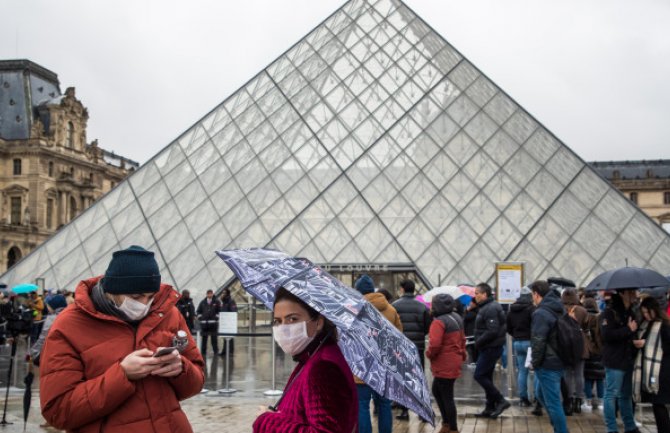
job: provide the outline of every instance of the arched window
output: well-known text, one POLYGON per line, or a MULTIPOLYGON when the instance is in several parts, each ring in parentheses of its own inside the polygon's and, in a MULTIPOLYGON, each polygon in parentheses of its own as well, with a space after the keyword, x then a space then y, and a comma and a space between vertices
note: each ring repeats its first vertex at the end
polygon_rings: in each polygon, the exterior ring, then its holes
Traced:
POLYGON ((11 268, 14 264, 15 264, 22 258, 22 254, 20 249, 18 247, 14 246, 8 251, 7 256, 7 269, 11 268))
POLYGON ((74 219, 76 217, 77 211, 77 203, 76 199, 72 196, 70 198, 70 220, 74 219))
POLYGON ((53 177, 53 170, 54 166, 53 162, 50 161, 48 164, 48 175, 49 177, 53 177))
POLYGON ((74 126, 72 122, 68 122, 66 132, 66 146, 69 148, 74 148, 74 126))

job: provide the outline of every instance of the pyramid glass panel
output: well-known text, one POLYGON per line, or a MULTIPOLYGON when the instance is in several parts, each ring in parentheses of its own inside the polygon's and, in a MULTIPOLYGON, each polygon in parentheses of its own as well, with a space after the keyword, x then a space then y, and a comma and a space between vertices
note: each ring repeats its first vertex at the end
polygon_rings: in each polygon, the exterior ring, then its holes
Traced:
POLYGON ((205 290, 232 283, 232 273, 213 251, 218 249, 246 247, 275 247, 326 265, 385 265, 413 269, 425 286, 492 281, 495 261, 510 260, 525 262, 527 280, 559 275, 583 285, 602 271, 627 264, 665 271, 670 267, 670 237, 466 58, 399 0, 350 0, 160 152, 0 278, 10 286, 43 277, 48 287, 71 288, 79 279, 104 272, 114 250, 137 244, 154 250, 164 280, 201 298, 205 290))

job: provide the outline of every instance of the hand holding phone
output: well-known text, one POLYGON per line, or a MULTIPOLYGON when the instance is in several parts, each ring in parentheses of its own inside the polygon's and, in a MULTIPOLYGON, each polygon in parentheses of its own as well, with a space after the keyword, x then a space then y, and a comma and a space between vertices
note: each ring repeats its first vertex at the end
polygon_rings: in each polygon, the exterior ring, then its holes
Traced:
POLYGON ((158 350, 154 353, 153 357, 161 357, 170 354, 174 351, 178 349, 177 348, 173 346, 174 347, 165 347, 158 350))

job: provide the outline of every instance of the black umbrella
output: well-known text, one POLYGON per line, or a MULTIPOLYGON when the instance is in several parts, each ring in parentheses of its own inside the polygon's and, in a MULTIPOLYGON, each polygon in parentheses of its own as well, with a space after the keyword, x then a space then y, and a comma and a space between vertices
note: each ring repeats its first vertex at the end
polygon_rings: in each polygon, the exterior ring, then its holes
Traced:
POLYGON ((23 399, 23 404, 24 426, 24 431, 26 430, 26 426, 29 412, 31 403, 32 392, 31 388, 34 377, 32 370, 32 366, 30 366, 27 374, 24 379, 25 389, 23 399))
POLYGON ((670 280, 654 270, 632 267, 625 267, 604 272, 591 281, 586 288, 587 291, 604 290, 612 290, 635 289, 662 287, 666 288, 670 287, 670 280))
POLYGON ((570 288, 570 287, 574 288, 576 287, 575 283, 571 280, 561 277, 550 277, 547 279, 547 283, 557 285, 563 288, 570 288))

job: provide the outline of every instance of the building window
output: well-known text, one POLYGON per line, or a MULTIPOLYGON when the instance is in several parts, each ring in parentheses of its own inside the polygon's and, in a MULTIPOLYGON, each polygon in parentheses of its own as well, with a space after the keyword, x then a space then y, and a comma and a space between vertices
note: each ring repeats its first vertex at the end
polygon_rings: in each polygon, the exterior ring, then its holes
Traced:
POLYGON ((11 207, 10 224, 15 225, 21 225, 21 217, 22 201, 21 197, 11 197, 11 207))
POLYGON ((630 195, 630 199, 633 203, 638 204, 638 193, 636 192, 631 192, 630 195))
POLYGON ((8 251, 7 258, 7 269, 11 268, 12 266, 22 258, 22 254, 19 248, 15 246, 8 251))
POLYGON ((74 126, 72 122, 68 122, 66 132, 66 143, 67 147, 72 148, 74 148, 74 126))
POLYGON ((618 179, 620 178, 620 174, 619 170, 614 170, 613 173, 613 179, 618 179))
POLYGON ((74 197, 70 197, 70 220, 74 219, 76 217, 77 211, 77 203, 75 198, 74 197))
POLYGON ((16 175, 21 175, 22 173, 22 160, 20 159, 14 159, 13 162, 13 174, 16 175))
POLYGON ((53 214, 54 200, 52 199, 47 199, 46 218, 46 225, 48 229, 52 229, 53 227, 53 214))
POLYGON ((53 177, 53 170, 54 166, 53 162, 50 161, 48 164, 48 175, 49 177, 53 177))
POLYGON ((666 205, 670 205, 670 191, 666 191, 665 193, 664 191, 664 196, 663 203, 666 205))
POLYGON ((94 179, 94 177, 93 173, 89 173, 89 182, 92 183, 93 183, 94 179))
POLYGON ((74 176, 75 172, 74 167, 70 167, 70 177, 74 179, 74 176))

